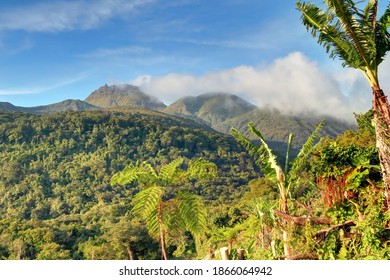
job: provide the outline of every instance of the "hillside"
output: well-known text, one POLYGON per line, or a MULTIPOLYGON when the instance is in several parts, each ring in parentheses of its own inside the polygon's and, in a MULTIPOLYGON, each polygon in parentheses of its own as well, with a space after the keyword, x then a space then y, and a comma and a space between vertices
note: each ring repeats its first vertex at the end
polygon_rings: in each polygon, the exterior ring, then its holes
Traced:
MULTIPOLYGON (((205 130, 198 123, 149 110, 124 110, 102 111, 69 112, 46 115, 36 115, 17 112, 0 112, 0 194, 0 240, 4 240, 9 229, 19 223, 24 229, 13 233, 10 243, 18 242, 17 238, 23 241, 26 251, 21 252, 23 258, 36 258, 42 249, 26 237, 27 232, 45 232, 50 233, 51 242, 62 252, 71 252, 69 258, 84 258, 86 253, 81 248, 88 238, 98 238, 104 230, 93 226, 94 221, 103 219, 111 224, 118 223, 128 210, 132 196, 140 189, 134 185, 113 188, 109 182, 111 176, 129 164, 138 161, 146 161, 157 168, 180 156, 188 160, 201 157, 216 163, 219 169, 218 179, 200 184, 180 186, 190 188, 192 192, 202 195, 207 201, 209 205, 229 201, 243 193, 249 180, 255 177, 254 164, 235 140, 210 129, 205 130), (105 215, 101 211, 108 211, 105 215)), ((19 258, 13 252, 0 246, 0 258, 19 258)))
POLYGON ((23 111, 24 108, 23 107, 19 107, 12 104, 8 102, 0 102, 0 110, 9 111, 18 112, 23 111))
POLYGON ((84 101, 101 108, 125 107, 129 106, 134 107, 143 107, 158 111, 163 109, 167 106, 156 98, 148 95, 139 90, 139 88, 131 85, 126 84, 120 85, 112 85, 108 86, 107 84, 92 92, 84 101))
POLYGON ((61 112, 72 111, 76 111, 95 110, 100 108, 80 100, 75 100, 69 99, 60 102, 48 105, 29 107, 14 106, 13 104, 6 102, 0 102, 0 110, 8 111, 13 112, 22 112, 36 114, 48 114, 61 112))
POLYGON ((178 100, 164 109, 164 112, 176 115, 197 118, 207 123, 212 127, 216 126, 219 123, 231 118, 233 118, 241 115, 256 108, 256 106, 247 102, 236 95, 221 93, 208 93, 197 96, 182 97, 178 100))
POLYGON ((322 134, 333 137, 349 129, 354 129, 355 125, 334 118, 330 116, 316 116, 312 114, 292 115, 284 114, 273 108, 259 108, 235 95, 226 93, 209 93, 196 96, 186 96, 167 106, 157 99, 144 93, 137 87, 127 84, 122 85, 104 85, 90 94, 84 101, 76 100, 67 100, 50 105, 33 107, 21 107, 5 102, 0 102, 0 110, 41 114, 46 114, 69 111, 80 111, 102 109, 137 108, 163 112, 170 115, 195 121, 204 127, 208 126, 215 130, 229 135, 232 127, 246 133, 248 132, 247 126, 249 122, 254 122, 274 149, 283 151, 290 132, 294 134, 294 150, 301 146, 313 130, 315 125, 323 118, 327 119, 327 124, 322 134))
POLYGON ((243 132, 248 136, 248 124, 252 121, 270 143, 272 147, 280 153, 284 153, 287 140, 290 133, 294 134, 294 152, 296 152, 306 140, 314 129, 315 125, 323 119, 327 119, 327 124, 323 131, 322 135, 326 135, 334 137, 346 130, 355 128, 355 126, 328 116, 298 115, 286 115, 275 109, 263 108, 259 108, 237 96, 223 93, 214 93, 182 98, 167 107, 163 111, 167 113, 192 119, 210 125, 213 129, 226 134, 230 134, 230 129, 233 127, 243 132))

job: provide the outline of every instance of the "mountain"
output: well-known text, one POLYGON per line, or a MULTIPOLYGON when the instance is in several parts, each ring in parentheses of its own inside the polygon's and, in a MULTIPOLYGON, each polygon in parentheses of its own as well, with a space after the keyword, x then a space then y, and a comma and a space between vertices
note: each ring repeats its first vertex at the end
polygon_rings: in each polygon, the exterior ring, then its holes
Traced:
POLYGON ((103 108, 124 107, 128 106, 135 107, 145 107, 154 110, 162 110, 167 106, 160 101, 156 98, 148 95, 139 90, 139 88, 128 84, 116 85, 112 85, 108 86, 107 84, 92 92, 85 100, 85 102, 103 108))
POLYGON ((219 123, 223 122, 228 119, 234 118, 257 108, 256 106, 246 101, 235 95, 223 93, 207 93, 197 96, 192 96, 180 98, 180 99, 163 110, 166 113, 195 119, 206 123, 212 127, 217 127, 219 123))
POLYGON ((209 125, 214 129, 225 134, 229 134, 232 127, 236 128, 247 136, 252 137, 248 129, 248 123, 253 122, 276 152, 284 154, 286 148, 286 144, 290 133, 294 133, 293 150, 294 155, 307 139, 314 129, 315 125, 323 119, 327 119, 327 124, 323 130, 322 135, 333 137, 349 129, 353 129, 355 125, 341 121, 330 116, 315 116, 312 114, 303 114, 299 115, 283 114, 279 110, 268 108, 259 108, 235 95, 220 93, 214 93, 189 97, 185 97, 180 99, 163 110, 163 112, 175 115, 193 119, 201 123, 205 123, 209 125))
POLYGON ((60 102, 48 105, 31 107, 24 107, 16 106, 10 103, 6 102, 0 102, 0 110, 15 112, 22 112, 36 114, 46 114, 62 112, 69 111, 76 111, 95 110, 100 108, 80 100, 75 100, 69 99, 60 102))
POLYGON ((67 100, 46 106, 28 107, 21 107, 5 102, 0 102, 0 110, 41 114, 56 113, 66 111, 80 111, 101 109, 120 110, 128 108, 157 111, 176 117, 193 120, 202 125, 203 129, 210 128, 229 135, 232 126, 250 137, 248 130, 248 123, 253 122, 274 149, 283 153, 290 133, 294 134, 293 148, 297 151, 314 129, 315 125, 322 119, 327 119, 327 125, 323 130, 323 134, 333 137, 349 129, 354 129, 355 125, 335 119, 330 116, 315 116, 311 114, 294 115, 282 113, 276 109, 266 108, 260 108, 244 100, 236 95, 224 93, 208 93, 197 96, 189 96, 181 98, 167 107, 159 100, 144 93, 137 87, 127 84, 110 86, 106 84, 93 92, 83 101, 79 100, 67 100))
POLYGON ((226 120, 218 125, 215 129, 226 133, 233 127, 242 132, 251 138, 251 135, 248 130, 248 123, 253 122, 255 126, 271 144, 283 146, 283 152, 291 132, 294 136, 293 143, 293 147, 298 148, 302 146, 313 131, 315 127, 320 121, 324 119, 326 120, 326 124, 321 133, 324 136, 334 137, 347 130, 355 128, 355 125, 336 119, 330 116, 298 115, 287 115, 280 112, 279 110, 266 108, 257 108, 240 116, 226 120))
POLYGON ((0 102, 0 110, 9 111, 17 112, 22 111, 23 111, 24 108, 23 107, 19 107, 12 104, 8 102, 0 102))
POLYGON ((92 110, 101 109, 101 108, 80 100, 75 100, 70 99, 60 102, 44 106, 39 106, 27 108, 25 108, 25 112, 28 112, 36 114, 46 114, 62 112, 69 111, 81 111, 92 110))

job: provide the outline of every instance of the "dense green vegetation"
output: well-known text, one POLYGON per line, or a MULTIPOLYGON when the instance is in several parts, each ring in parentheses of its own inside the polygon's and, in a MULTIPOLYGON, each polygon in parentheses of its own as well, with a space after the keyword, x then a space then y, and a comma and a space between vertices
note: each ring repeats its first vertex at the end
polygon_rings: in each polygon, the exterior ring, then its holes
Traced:
MULTIPOLYGON (((219 258, 218 248, 228 246, 230 258, 237 258, 238 249, 244 249, 246 259, 390 259, 390 241, 389 218, 375 143, 375 132, 371 124, 372 113, 357 116, 357 131, 347 131, 335 138, 327 137, 318 142, 318 130, 303 149, 305 155, 295 159, 276 156, 263 138, 258 147, 272 157, 272 162, 282 167, 286 176, 283 180, 267 169, 267 162, 247 153, 234 138, 216 132, 191 121, 147 110, 71 112, 48 115, 33 115, 22 113, 0 112, 0 259, 155 259, 168 258, 190 259, 219 258), (282 193, 285 205, 280 208, 282 193), (255 161, 262 167, 262 171, 256 166, 255 161)), ((261 133, 253 126, 251 131, 261 133)))
POLYGON ((184 188, 190 187, 193 193, 204 196, 208 205, 217 205, 229 202, 239 196, 248 181, 255 176, 253 165, 251 160, 231 137, 227 137, 189 121, 146 110, 126 110, 121 112, 117 111, 93 112, 72 112, 49 115, 35 115, 0 112, 0 258, 6 259, 65 258, 85 259, 96 258, 127 258, 127 247, 131 241, 138 258, 159 258, 158 244, 149 238, 144 225, 132 220, 129 212, 133 195, 140 190, 137 184, 111 186, 110 178, 130 163, 146 161, 157 169, 175 159, 182 157, 186 163, 190 159, 202 157, 218 165, 218 178, 204 182, 188 182, 177 187, 184 188))

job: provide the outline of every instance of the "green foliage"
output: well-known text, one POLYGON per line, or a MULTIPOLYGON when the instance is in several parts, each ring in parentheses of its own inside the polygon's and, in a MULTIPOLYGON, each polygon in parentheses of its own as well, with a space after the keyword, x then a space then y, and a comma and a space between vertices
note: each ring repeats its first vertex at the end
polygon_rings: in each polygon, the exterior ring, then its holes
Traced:
POLYGON ((288 212, 287 197, 290 191, 290 187, 294 185, 298 177, 298 173, 307 162, 306 161, 315 147, 315 142, 320 137, 319 132, 323 127, 326 121, 322 120, 315 128, 315 129, 304 144, 297 156, 292 163, 291 169, 289 169, 290 162, 288 162, 290 149, 293 138, 294 137, 290 134, 286 155, 285 171, 284 172, 278 160, 276 155, 268 145, 261 133, 254 127, 253 122, 249 124, 250 131, 260 140, 260 146, 255 145, 252 141, 234 128, 232 130, 232 134, 235 138, 248 152, 254 158, 256 163, 260 166, 261 170, 265 175, 265 177, 273 181, 277 186, 279 190, 279 200, 280 198, 279 209, 283 212, 288 212))
POLYGON ((135 181, 146 184, 146 188, 135 195, 132 201, 133 206, 132 213, 146 221, 146 225, 151 237, 160 241, 164 258, 168 257, 166 251, 166 236, 179 248, 174 254, 178 255, 183 251, 184 245, 183 237, 186 229, 196 237, 205 231, 207 222, 207 215, 205 207, 200 197, 187 191, 176 193, 173 198, 167 199, 167 187, 193 179, 199 179, 212 178, 216 173, 216 165, 206 160, 199 159, 189 162, 187 170, 181 168, 184 162, 184 158, 179 158, 161 167, 159 174, 152 169, 150 175, 144 174, 146 163, 139 165, 130 165, 123 170, 119 175, 114 175, 111 183, 126 184, 135 181), (141 171, 144 176, 133 176, 141 171), (148 182, 141 180, 145 177, 149 178, 148 182), (123 178, 131 178, 128 180, 123 180, 123 178))
POLYGON ((182 192, 177 195, 178 203, 178 207, 180 215, 185 223, 188 230, 195 235, 199 235, 199 234, 203 233, 206 228, 207 222, 207 212, 204 204, 200 197, 196 195, 192 194, 188 192, 182 192))
POLYGON ((388 15, 390 7, 388 7, 381 18, 377 21, 377 1, 368 1, 364 10, 359 9, 355 1, 326 0, 325 2, 328 7, 325 11, 313 4, 299 1, 296 4, 302 15, 302 20, 307 29, 311 29, 313 36, 318 38, 318 43, 323 45, 332 58, 339 57, 343 60, 343 65, 360 69, 365 73, 369 67, 376 73, 378 66, 383 60, 386 53, 390 50, 389 35, 387 31, 389 19, 388 15))
MULTIPOLYGON (((193 158, 200 158, 214 162, 218 167, 218 177, 213 180, 186 182, 169 191, 166 196, 172 196, 173 192, 191 188, 191 192, 201 195, 207 200, 209 205, 222 202, 226 203, 240 196, 240 191, 254 175, 253 163, 231 137, 204 130, 195 123, 162 114, 139 110, 72 112, 48 115, 34 115, 19 113, 0 112, 0 217, 5 221, 13 221, 30 229, 45 227, 46 232, 53 232, 54 239, 43 241, 48 247, 33 245, 38 241, 26 242, 21 231, 7 224, 0 225, 0 258, 21 259, 53 258, 56 253, 58 258, 85 259, 98 256, 97 247, 101 258, 120 259, 128 259, 127 244, 133 248, 135 258, 160 258, 158 244, 149 238, 144 224, 136 227, 139 234, 131 231, 138 241, 128 243, 111 237, 111 227, 118 228, 123 216, 131 210, 131 199, 142 187, 129 182, 129 178, 122 178, 124 183, 127 179, 129 184, 113 186, 110 182, 112 176, 125 168, 130 160, 134 166, 143 166, 144 170, 152 172, 151 165, 160 171, 165 164, 180 158, 185 160, 184 167, 188 166, 193 158), (51 257, 48 252, 49 248, 56 248, 51 257), (92 238, 83 250, 81 245, 91 238, 92 238), (43 224, 33 223, 40 220, 43 224), (147 170, 146 160, 150 166, 147 170), (104 251, 113 252, 107 255, 104 251)), ((151 179, 143 178, 147 183, 151 179)))

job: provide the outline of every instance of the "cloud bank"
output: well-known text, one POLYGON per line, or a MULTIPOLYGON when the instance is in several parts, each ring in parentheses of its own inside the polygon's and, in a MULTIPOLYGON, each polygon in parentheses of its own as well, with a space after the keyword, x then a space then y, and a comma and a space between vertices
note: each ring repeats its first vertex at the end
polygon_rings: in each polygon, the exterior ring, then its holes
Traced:
POLYGON ((168 104, 183 96, 190 95, 197 95, 208 92, 225 92, 235 94, 259 106, 273 106, 286 113, 301 113, 314 112, 318 114, 325 114, 348 120, 354 120, 353 113, 366 112, 371 106, 371 91, 368 84, 357 70, 351 69, 345 69, 330 73, 320 69, 316 62, 312 61, 300 52, 293 52, 285 57, 277 59, 273 63, 256 67, 248 66, 241 66, 231 69, 213 72, 200 76, 173 73, 165 76, 153 77, 147 75, 138 77, 131 82, 146 92, 159 98, 168 104))
POLYGON ((153 0, 109 0, 111 1, 101 0, 88 1, 57 1, 41 3, 10 9, 5 9, 0 12, 0 30, 22 30, 32 32, 53 32, 68 31, 78 29, 83 29, 85 30, 94 28, 113 17, 125 16, 134 11, 139 7, 153 2, 153 0))

